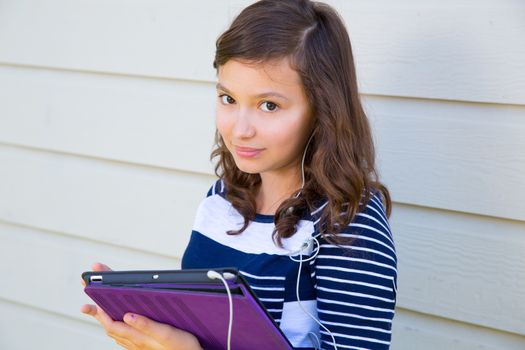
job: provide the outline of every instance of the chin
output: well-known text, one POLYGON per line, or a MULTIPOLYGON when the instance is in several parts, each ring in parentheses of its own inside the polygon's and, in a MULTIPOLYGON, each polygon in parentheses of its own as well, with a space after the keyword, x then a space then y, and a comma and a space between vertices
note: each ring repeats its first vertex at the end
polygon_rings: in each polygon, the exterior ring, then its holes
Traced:
POLYGON ((253 174, 257 174, 261 172, 261 167, 253 164, 246 164, 241 161, 240 164, 236 159, 235 163, 238 169, 243 172, 246 173, 253 174))
POLYGON ((252 167, 241 167, 237 166, 239 170, 245 173, 253 174, 257 174, 260 173, 260 170, 257 169, 252 167))

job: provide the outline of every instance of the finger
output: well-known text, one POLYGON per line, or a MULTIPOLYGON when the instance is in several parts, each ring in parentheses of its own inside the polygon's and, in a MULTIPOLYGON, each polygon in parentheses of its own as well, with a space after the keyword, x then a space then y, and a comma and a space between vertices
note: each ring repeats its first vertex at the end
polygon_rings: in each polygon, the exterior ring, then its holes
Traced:
POLYGON ((197 338, 190 333, 176 328, 166 324, 154 321, 144 316, 131 313, 124 314, 124 322, 128 324, 135 329, 152 338, 161 345, 168 345, 175 343, 187 346, 181 346, 181 348, 193 348, 190 346, 195 346, 195 343, 198 342, 197 338))
POLYGON ((92 316, 104 326, 104 328, 108 328, 112 326, 110 325, 115 322, 112 319, 106 312, 97 305, 87 304, 86 304, 81 307, 80 311, 88 315, 92 316))
MULTIPOLYGON (((86 314, 94 317, 104 328, 108 336, 120 340, 122 344, 118 344, 124 346, 134 345, 130 340, 124 341, 126 338, 120 336, 119 332, 123 331, 118 329, 120 328, 114 324, 117 323, 111 319, 104 310, 96 305, 86 304, 82 306, 80 311, 86 314)), ((122 324, 124 322, 118 322, 122 324)))
POLYGON ((131 341, 125 338, 118 337, 116 336, 112 336, 112 337, 118 345, 119 345, 125 348, 125 349, 132 350, 138 349, 137 345, 135 344, 131 341))
POLYGON ((122 343, 122 345, 132 346, 128 349, 144 348, 153 349, 162 349, 162 346, 153 339, 137 330, 125 323, 120 321, 115 321, 102 309, 97 305, 91 305, 84 305, 86 311, 101 323, 105 330, 107 335, 115 339, 119 339, 122 343))
POLYGON ((112 319, 106 312, 97 305, 87 304, 86 304, 82 306, 80 311, 88 315, 92 316, 104 326, 104 328, 107 328, 111 326, 111 324, 115 322, 112 319))
POLYGON ((83 287, 86 287, 86 284, 83 278, 81 278, 81 283, 83 287))
POLYGON ((95 309, 96 307, 96 312, 93 316, 106 328, 110 327, 115 321, 101 308, 97 305, 94 305, 95 309))
POLYGON ((115 340, 120 345, 128 349, 137 349, 136 341, 143 345, 147 340, 145 336, 124 323, 119 321, 113 321, 105 311, 96 305, 86 304, 81 307, 81 312, 94 317, 104 328, 107 335, 115 340))
POLYGON ((88 304, 84 304, 80 309, 81 312, 92 316, 96 313, 96 309, 94 305, 88 304))
POLYGON ((98 262, 92 264, 92 270, 95 271, 112 271, 112 269, 108 266, 102 263, 98 262))
POLYGON ((131 346, 130 349, 137 349, 160 350, 165 349, 165 347, 161 346, 156 340, 141 332, 133 328, 124 322, 117 321, 112 323, 111 327, 106 329, 107 335, 115 339, 128 346, 131 346))
POLYGON ((113 321, 105 311, 96 305, 86 304, 81 307, 82 312, 94 317, 104 328, 108 336, 116 340, 117 343, 127 349, 138 349, 145 348, 154 350, 155 349, 161 350, 165 348, 156 339, 151 337, 123 322, 119 321, 113 321))
POLYGON ((144 316, 132 313, 128 313, 124 315, 123 321, 135 329, 155 339, 158 339, 160 343, 165 342, 170 335, 173 330, 173 327, 160 323, 154 321, 144 316))

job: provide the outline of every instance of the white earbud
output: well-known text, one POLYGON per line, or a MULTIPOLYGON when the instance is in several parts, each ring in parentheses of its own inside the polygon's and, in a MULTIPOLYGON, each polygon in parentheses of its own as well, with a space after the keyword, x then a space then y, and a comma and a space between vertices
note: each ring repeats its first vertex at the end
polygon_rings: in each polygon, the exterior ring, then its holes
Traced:
MULTIPOLYGON (((290 256, 296 255, 302 252, 302 254, 306 255, 310 255, 312 253, 313 249, 313 244, 316 239, 314 237, 310 237, 306 239, 305 239, 301 245, 297 250, 289 252, 287 255, 290 256)), ((299 260, 295 260, 293 261, 297 261, 299 260)))

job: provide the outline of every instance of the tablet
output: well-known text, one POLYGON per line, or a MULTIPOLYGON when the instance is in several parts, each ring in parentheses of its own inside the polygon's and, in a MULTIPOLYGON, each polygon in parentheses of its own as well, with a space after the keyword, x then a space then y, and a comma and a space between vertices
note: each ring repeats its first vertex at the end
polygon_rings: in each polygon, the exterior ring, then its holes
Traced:
MULTIPOLYGON (((126 312, 133 312, 189 332, 196 336, 204 350, 223 350, 227 348, 229 316, 229 299, 223 282, 219 279, 210 279, 206 273, 211 269, 184 269, 180 270, 145 270, 125 271, 83 272, 82 277, 86 284, 84 292, 114 320, 122 321, 126 312)), ((230 289, 233 305, 233 321, 231 337, 231 348, 237 350, 259 350, 276 349, 290 350, 294 348, 243 277, 235 267, 212 268, 219 273, 230 273, 230 279, 225 279, 230 289)))

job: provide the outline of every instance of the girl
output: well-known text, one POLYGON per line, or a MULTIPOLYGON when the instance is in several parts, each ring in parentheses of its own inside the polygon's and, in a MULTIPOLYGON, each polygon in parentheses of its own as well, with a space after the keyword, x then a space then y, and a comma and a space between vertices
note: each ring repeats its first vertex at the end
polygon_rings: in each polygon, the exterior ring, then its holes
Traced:
MULTIPOLYGON (((306 0, 261 0, 245 8, 217 40, 214 67, 217 71, 216 144, 210 159, 219 159, 214 170, 217 177, 197 211, 190 240, 182 259, 182 268, 237 267, 296 349, 389 349, 397 290, 397 258, 389 222, 391 202, 388 190, 379 180, 375 167, 375 152, 369 124, 360 101, 350 42, 344 23, 333 8, 325 4, 306 0)), ((197 339, 191 334, 137 315, 126 315, 125 322, 114 322, 96 306, 86 304, 81 311, 95 316, 117 342, 128 349, 201 349, 197 339)), ((94 270, 109 269, 96 263, 94 270)))

